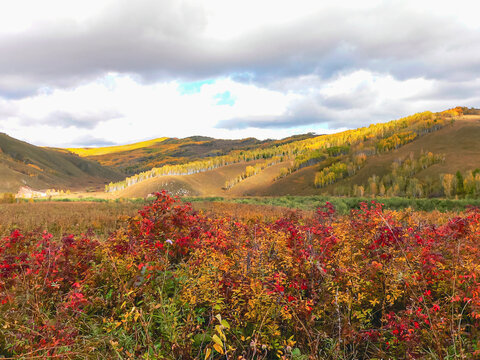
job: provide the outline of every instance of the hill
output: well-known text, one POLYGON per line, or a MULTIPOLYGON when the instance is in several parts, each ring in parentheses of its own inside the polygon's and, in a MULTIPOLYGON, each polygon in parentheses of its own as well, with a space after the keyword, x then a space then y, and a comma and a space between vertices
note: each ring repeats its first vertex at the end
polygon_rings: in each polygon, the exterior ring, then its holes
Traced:
POLYGON ((161 142, 168 138, 159 138, 146 141, 140 142, 124 145, 103 147, 91 148, 67 148, 67 150, 80 156, 83 157, 99 156, 109 154, 129 151, 143 148, 151 146, 161 142))
POLYGON ((309 195, 424 197, 480 197, 480 114, 479 110, 458 107, 437 113, 423 112, 399 119, 333 134, 316 136, 308 134, 277 140, 262 141, 252 138, 237 140, 212 139, 207 137, 163 138, 121 146, 84 149, 50 149, 36 147, 4 135, 0 136, 0 174, 2 178, 0 191, 15 191, 21 186, 29 186, 35 190, 54 187, 73 189, 98 188, 107 182, 104 192, 95 195, 108 198, 131 197, 145 197, 154 192, 165 189, 176 195, 237 197, 246 196, 309 195), (125 178, 119 173, 128 174, 133 174, 125 178))
POLYGON ((253 165, 255 161, 252 162, 232 164, 208 171, 187 175, 170 175, 151 178, 140 182, 134 185, 113 193, 114 197, 126 197, 124 198, 146 197, 147 195, 164 189, 174 195, 181 196, 228 196, 229 192, 223 188, 226 181, 241 174, 245 171, 246 166, 253 165))
POLYGON ((281 140, 266 140, 262 141, 254 138, 250 138, 235 140, 216 139, 208 137, 198 136, 189 137, 181 139, 177 138, 162 138, 126 145, 96 148, 70 148, 66 150, 77 154, 90 160, 94 160, 102 165, 123 173, 128 176, 149 170, 154 167, 166 165, 178 164, 213 157, 226 155, 233 151, 243 151, 279 145, 313 137, 313 133, 289 137, 281 140))
MULTIPOLYGON (((480 115, 471 114, 456 117, 454 122, 390 151, 377 153, 367 157, 363 165, 356 173, 328 184, 323 187, 315 187, 315 180, 316 174, 329 167, 322 164, 306 167, 290 175, 275 182, 270 186, 254 193, 254 195, 272 196, 277 195, 362 195, 354 192, 354 187, 363 187, 364 195, 392 195, 414 197, 441 197, 445 196, 442 180, 445 174, 461 174, 463 178, 467 177, 469 172, 473 172, 480 167, 480 144, 478 140, 480 135, 480 115), (416 170, 412 164, 422 158, 426 159, 426 153, 441 156, 440 160, 430 164, 423 164, 416 170), (397 194, 387 194, 388 186, 393 184, 395 177, 400 180, 397 194), (393 167, 401 165, 409 167, 402 175, 400 171, 393 171, 393 167), (407 189, 413 182, 420 190, 415 194, 415 189, 407 189), (372 194, 372 186, 375 192, 372 194), (381 188, 385 188, 381 194, 381 188)), ((465 196, 469 194, 461 193, 457 195, 465 196)))
POLYGON ((17 192, 20 187, 27 186, 36 189, 80 189, 104 187, 105 182, 118 180, 122 178, 120 174, 112 169, 106 168, 97 163, 70 153, 35 146, 13 138, 0 132, 0 179, 0 192, 17 192))
POLYGON ((145 196, 164 187, 171 188, 178 194, 205 196, 260 196, 293 195, 401 196, 414 197, 475 196, 480 195, 480 166, 478 160, 480 156, 480 112, 474 109, 456 108, 438 113, 424 112, 396 120, 331 135, 319 136, 276 144, 271 143, 240 150, 234 150, 225 155, 174 165, 160 167, 129 177, 125 181, 108 186, 107 190, 115 196, 145 196))

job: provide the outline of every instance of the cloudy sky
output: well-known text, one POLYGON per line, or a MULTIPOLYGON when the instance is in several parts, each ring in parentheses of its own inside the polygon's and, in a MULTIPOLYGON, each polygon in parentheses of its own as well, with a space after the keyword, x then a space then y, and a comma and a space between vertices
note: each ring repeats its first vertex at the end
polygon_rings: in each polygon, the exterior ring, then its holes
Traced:
POLYGON ((393 119, 424 110, 438 111, 457 106, 480 107, 480 37, 479 6, 476 1, 406 0, 319 1, 245 0, 81 0, 16 0, 0 2, 0 131, 37 145, 64 146, 89 146, 125 143, 165 136, 178 137, 201 135, 225 138, 279 138, 306 132, 327 133, 393 119))

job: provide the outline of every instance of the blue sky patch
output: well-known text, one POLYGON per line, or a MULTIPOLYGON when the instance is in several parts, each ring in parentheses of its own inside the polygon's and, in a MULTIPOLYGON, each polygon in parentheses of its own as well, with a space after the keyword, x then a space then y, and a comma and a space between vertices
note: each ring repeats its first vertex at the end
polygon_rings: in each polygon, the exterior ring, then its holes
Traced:
POLYGON ((232 97, 230 92, 229 91, 225 91, 225 92, 217 94, 213 98, 218 100, 217 101, 216 105, 226 105, 233 106, 235 103, 235 99, 232 97))
MULTIPOLYGON (((329 126, 327 122, 323 122, 323 123, 316 124, 313 126, 307 126, 299 127, 303 130, 307 131, 307 132, 311 131, 315 131, 315 129, 323 129, 328 130, 329 128, 329 126)), ((321 133, 319 132, 317 131, 317 133, 321 133)))
POLYGON ((178 87, 178 90, 182 95, 189 94, 199 93, 201 91, 201 87, 204 85, 209 84, 214 84, 216 80, 212 79, 211 79, 199 81, 194 82, 180 83, 178 87))

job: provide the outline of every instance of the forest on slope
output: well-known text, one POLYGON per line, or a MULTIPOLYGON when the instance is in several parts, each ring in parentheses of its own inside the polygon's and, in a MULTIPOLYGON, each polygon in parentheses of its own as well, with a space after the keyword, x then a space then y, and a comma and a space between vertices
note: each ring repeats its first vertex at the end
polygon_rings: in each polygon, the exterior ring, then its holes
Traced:
POLYGON ((164 165, 176 165, 212 157, 226 155, 233 151, 242 151, 278 145, 313 137, 315 135, 311 134, 296 135, 279 140, 260 140, 253 138, 248 138, 235 140, 225 139, 218 139, 202 136, 195 136, 184 138, 161 138, 125 145, 96 148, 71 148, 65 149, 82 157, 99 162, 100 164, 121 172, 128 176, 134 175, 149 170, 154 167, 160 167, 164 165))
POLYGON ((480 154, 476 140, 480 134, 479 110, 458 107, 438 113, 424 112, 392 121, 330 135, 324 135, 273 145, 231 151, 225 155, 209 157, 192 161, 158 167, 131 176, 120 182, 112 183, 106 186, 106 191, 113 194, 125 194, 125 189, 129 188, 129 196, 144 196, 165 186, 167 176, 170 183, 181 189, 180 183, 189 184, 183 195, 235 196, 264 195, 313 195, 317 194, 351 196, 462 197, 467 196, 474 197, 480 194, 480 176, 476 160, 480 154), (224 178, 224 183, 207 192, 201 190, 210 187, 209 179, 215 177, 218 184, 218 169, 230 167, 234 164, 240 164, 235 172, 224 178), (205 173, 199 183, 199 173, 205 173), (147 193, 145 184, 149 184, 147 193))

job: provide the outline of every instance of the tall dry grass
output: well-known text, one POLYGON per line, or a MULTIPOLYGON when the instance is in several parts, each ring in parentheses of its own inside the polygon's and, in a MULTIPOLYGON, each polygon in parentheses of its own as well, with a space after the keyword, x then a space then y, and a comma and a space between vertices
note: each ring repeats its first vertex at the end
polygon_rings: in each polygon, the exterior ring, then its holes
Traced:
POLYGON ((18 227, 24 231, 45 230, 55 236, 60 236, 66 233, 73 233, 77 234, 84 233, 91 229, 98 237, 105 238, 110 233, 115 230, 124 217, 136 215, 137 212, 141 205, 127 202, 111 202, 107 203, 91 202, 40 202, 36 203, 26 203, 0 204, 0 236, 5 236, 18 227))

